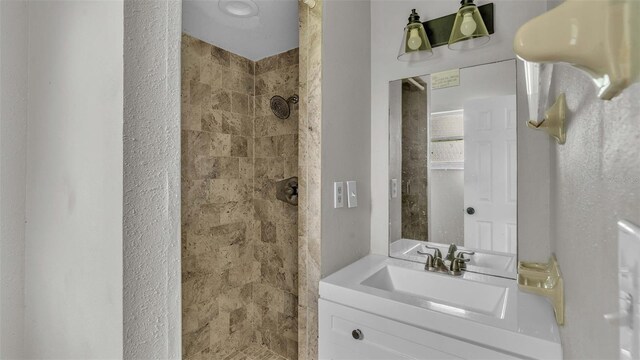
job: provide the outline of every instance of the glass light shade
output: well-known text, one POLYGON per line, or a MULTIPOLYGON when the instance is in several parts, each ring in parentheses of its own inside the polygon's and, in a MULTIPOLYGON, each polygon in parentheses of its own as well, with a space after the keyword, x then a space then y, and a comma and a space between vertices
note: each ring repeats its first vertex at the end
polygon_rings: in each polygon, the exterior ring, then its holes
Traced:
POLYGON ((536 63, 532 62, 524 61, 525 78, 526 84, 529 113, 529 119, 534 125, 538 125, 544 120, 546 112, 549 106, 549 93, 553 70, 553 64, 536 63))
POLYGON ((448 44, 449 49, 454 50, 463 50, 477 48, 487 44, 490 38, 487 28, 477 7, 471 0, 463 0, 460 8, 457 13, 451 33, 448 44))
POLYGON ((416 20, 410 20, 409 24, 405 27, 402 41, 397 59, 400 61, 404 61, 413 62, 422 61, 432 56, 433 52, 425 30, 421 22, 419 22, 419 18, 415 13, 416 20))

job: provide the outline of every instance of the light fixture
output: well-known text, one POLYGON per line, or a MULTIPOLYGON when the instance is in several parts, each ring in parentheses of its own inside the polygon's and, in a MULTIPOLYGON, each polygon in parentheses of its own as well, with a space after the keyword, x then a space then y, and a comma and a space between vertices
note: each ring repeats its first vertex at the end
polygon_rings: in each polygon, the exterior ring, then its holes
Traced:
POLYGON ((453 27, 449 38, 448 45, 449 49, 456 50, 463 50, 477 48, 487 44, 490 39, 489 32, 477 7, 472 0, 461 0, 461 6, 456 15, 453 27))
POLYGON ((560 94, 553 105, 549 107, 549 95, 553 70, 553 64, 542 64, 524 61, 526 87, 529 110, 529 119, 526 124, 530 128, 543 131, 555 138, 558 144, 564 144, 566 140, 566 130, 565 125, 566 111, 566 102, 564 93, 560 94))
POLYGON ((225 13, 232 16, 237 17, 246 18, 258 15, 258 10, 259 10, 257 5, 254 1, 250 0, 219 0, 218 7, 225 13))
POLYGON ((433 55, 431 45, 427 36, 423 25, 420 21, 420 17, 414 8, 409 17, 407 26, 405 28, 401 45, 397 59, 401 61, 407 61, 411 62, 416 61, 421 61, 426 59, 433 55))

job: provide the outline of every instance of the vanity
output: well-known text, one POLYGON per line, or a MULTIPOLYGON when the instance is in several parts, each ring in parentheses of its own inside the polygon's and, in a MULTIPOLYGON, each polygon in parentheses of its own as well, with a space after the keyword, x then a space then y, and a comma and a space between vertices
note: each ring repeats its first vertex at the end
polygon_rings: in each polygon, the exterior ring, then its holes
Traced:
POLYGON ((519 291, 514 280, 468 272, 458 277, 426 271, 421 264, 378 255, 370 255, 323 279, 320 283, 319 318, 319 359, 562 359, 559 331, 550 304, 543 298, 519 291))
MULTIPOLYGON (((369 255, 325 278, 319 283, 319 356, 324 359, 562 359, 562 351, 558 324, 563 316, 555 317, 553 304, 545 298, 522 291, 518 286, 517 229, 517 189, 518 131, 527 123, 518 118, 518 81, 523 75, 515 58, 397 80, 389 83, 389 214, 388 254, 384 255, 369 255)), ((541 277, 535 283, 545 287, 551 277, 541 277)), ((547 275, 544 271, 532 270, 534 274, 547 275)))

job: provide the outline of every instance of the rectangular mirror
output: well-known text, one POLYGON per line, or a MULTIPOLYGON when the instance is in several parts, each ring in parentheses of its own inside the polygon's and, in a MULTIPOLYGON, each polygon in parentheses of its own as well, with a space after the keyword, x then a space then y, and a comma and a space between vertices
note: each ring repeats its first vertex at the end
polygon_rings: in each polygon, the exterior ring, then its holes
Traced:
POLYGON ((389 83, 390 103, 389 121, 390 143, 389 256, 425 263, 425 257, 417 251, 434 253, 425 246, 440 248, 444 258, 453 243, 458 251, 466 250, 473 251, 465 270, 512 278, 516 278, 517 246, 517 195, 516 60, 497 62, 393 81, 389 83))

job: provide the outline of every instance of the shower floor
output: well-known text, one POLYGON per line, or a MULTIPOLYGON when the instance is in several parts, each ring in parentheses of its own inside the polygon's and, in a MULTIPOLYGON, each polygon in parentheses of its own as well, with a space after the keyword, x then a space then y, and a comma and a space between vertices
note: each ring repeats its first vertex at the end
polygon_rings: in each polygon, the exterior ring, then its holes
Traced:
POLYGON ((267 347, 259 345, 251 345, 247 347, 240 349, 225 349, 215 354, 215 359, 224 360, 286 360, 288 359, 268 349, 267 347))

